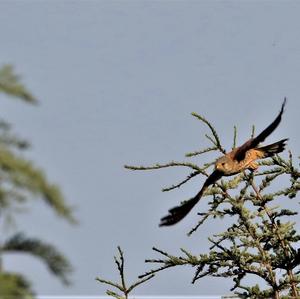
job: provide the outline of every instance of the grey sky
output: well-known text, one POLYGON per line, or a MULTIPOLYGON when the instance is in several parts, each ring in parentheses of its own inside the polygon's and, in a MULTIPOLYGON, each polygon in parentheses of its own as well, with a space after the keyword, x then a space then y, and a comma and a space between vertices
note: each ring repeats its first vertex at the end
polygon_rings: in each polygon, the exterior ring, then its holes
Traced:
MULTIPOLYGON (((219 229, 222 224, 206 225, 192 237, 186 237, 186 233, 197 221, 196 210, 177 226, 162 229, 158 227, 159 220, 169 208, 196 193, 203 180, 199 177, 181 189, 168 194, 160 192, 161 187, 177 182, 187 174, 186 169, 173 169, 154 172, 131 172, 123 169, 124 164, 149 164, 174 160, 185 160, 184 153, 208 145, 204 135, 208 130, 189 114, 194 110, 213 122, 227 148, 231 147, 233 126, 239 126, 239 142, 243 142, 249 135, 251 126, 255 121, 258 131, 268 124, 278 112, 284 96, 289 98, 283 122, 268 141, 275 141, 279 138, 290 137, 289 148, 299 154, 298 128, 300 84, 300 3, 296 1, 68 1, 0 1, 0 63, 13 63, 27 85, 41 102, 38 107, 29 107, 1 96, 1 115, 15 124, 15 131, 32 141, 34 147, 27 155, 47 171, 50 180, 60 184, 68 201, 76 207, 80 226, 72 227, 54 216, 45 206, 37 201, 31 211, 18 222, 19 229, 57 245, 72 261, 76 269, 73 277, 74 285, 67 289, 49 275, 43 265, 31 258, 10 256, 4 261, 5 268, 26 273, 34 283, 39 295, 103 295, 105 288, 93 280, 98 274, 107 278, 116 278, 113 258, 118 244, 125 250, 128 278, 134 279, 150 267, 143 262, 145 258, 153 257, 152 245, 178 254, 181 246, 195 253, 207 251, 207 236, 219 229)), ((230 281, 219 279, 205 279, 191 286, 192 268, 166 271, 150 282, 141 287, 137 293, 145 295, 216 294, 228 293, 230 281)), ((204 211, 207 201, 203 200, 196 209, 204 211)), ((205 157, 194 161, 203 162, 205 157)))

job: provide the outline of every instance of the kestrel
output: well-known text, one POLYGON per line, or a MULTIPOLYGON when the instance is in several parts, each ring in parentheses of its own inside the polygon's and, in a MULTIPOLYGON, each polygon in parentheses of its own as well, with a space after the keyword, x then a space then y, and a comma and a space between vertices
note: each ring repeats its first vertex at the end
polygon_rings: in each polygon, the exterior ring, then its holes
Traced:
POLYGON ((281 152, 285 149, 286 141, 289 139, 283 139, 275 143, 261 147, 257 146, 262 142, 276 129, 280 122, 286 102, 286 98, 285 98, 280 111, 275 120, 264 130, 256 137, 250 139, 240 146, 216 160, 214 170, 206 180, 201 189, 196 195, 196 196, 169 210, 169 214, 161 219, 160 226, 167 226, 174 225, 185 217, 197 203, 201 198, 206 189, 211 185, 224 176, 229 176, 237 174, 247 169, 254 171, 259 167, 256 160, 271 157, 276 154, 281 152))

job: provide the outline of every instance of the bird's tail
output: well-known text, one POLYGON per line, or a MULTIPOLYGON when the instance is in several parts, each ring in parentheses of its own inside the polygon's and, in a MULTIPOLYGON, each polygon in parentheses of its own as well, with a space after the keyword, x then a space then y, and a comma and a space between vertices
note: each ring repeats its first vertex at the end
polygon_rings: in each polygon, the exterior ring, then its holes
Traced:
POLYGON ((258 150, 264 153, 264 157, 272 157, 272 156, 281 152, 284 151, 286 145, 286 141, 289 139, 283 139, 275 143, 265 146, 258 148, 258 150))

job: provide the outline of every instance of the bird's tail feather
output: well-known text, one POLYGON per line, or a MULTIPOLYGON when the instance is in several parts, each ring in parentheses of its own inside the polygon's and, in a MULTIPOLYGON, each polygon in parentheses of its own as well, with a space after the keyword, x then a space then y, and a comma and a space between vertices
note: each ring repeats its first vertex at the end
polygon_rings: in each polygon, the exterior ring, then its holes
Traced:
POLYGON ((262 151, 264 153, 264 157, 270 157, 281 152, 285 149, 287 139, 283 139, 275 143, 265 146, 258 148, 258 150, 262 151))

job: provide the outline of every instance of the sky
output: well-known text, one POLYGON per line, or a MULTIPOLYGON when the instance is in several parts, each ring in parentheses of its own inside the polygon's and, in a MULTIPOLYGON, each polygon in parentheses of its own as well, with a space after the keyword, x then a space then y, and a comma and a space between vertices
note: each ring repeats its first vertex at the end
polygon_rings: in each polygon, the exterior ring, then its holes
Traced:
MULTIPOLYGON (((204 178, 198 177, 177 191, 162 193, 161 188, 178 182, 188 174, 186 169, 180 168, 149 172, 131 172, 123 168, 123 164, 146 165, 173 160, 186 161, 184 153, 208 146, 206 127, 190 115, 194 111, 203 115, 213 123, 227 149, 232 145, 233 126, 238 125, 238 142, 242 144, 249 136, 252 124, 256 124, 257 130, 263 129, 277 114, 284 97, 289 98, 281 126, 268 139, 271 143, 288 136, 288 148, 297 154, 299 147, 297 120, 299 116, 300 74, 300 3, 296 1, 27 1, 6 1, 0 0, 0 64, 13 64, 25 84, 39 100, 39 106, 29 106, 0 94, 2 117, 14 124, 15 132, 31 141, 33 147, 25 156, 44 169, 50 181, 59 184, 68 203, 75 207, 75 215, 81 224, 72 226, 57 217, 38 199, 18 220, 17 229, 56 245, 71 261, 75 269, 72 277, 73 285, 67 288, 49 274, 41 262, 30 257, 10 255, 4 259, 4 269, 25 273, 39 295, 104 295, 106 288, 95 281, 96 276, 111 279, 118 279, 113 259, 119 244, 124 252, 128 280, 132 281, 151 267, 143 260, 157 256, 150 249, 154 246, 178 255, 182 246, 194 253, 204 253, 208 251, 207 237, 217 232, 222 223, 207 224, 189 238, 185 235, 197 220, 196 212, 192 212, 182 223, 170 228, 158 228, 159 220, 170 208, 198 192, 204 178)), ((136 291, 140 295, 211 295, 228 294, 232 283, 227 279, 205 278, 192 285, 193 269, 188 267, 165 271, 136 291)), ((207 203, 204 199, 197 207, 198 211, 205 209, 207 203)), ((200 164, 206 162, 204 156, 193 160, 200 164)))

